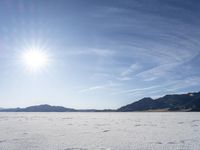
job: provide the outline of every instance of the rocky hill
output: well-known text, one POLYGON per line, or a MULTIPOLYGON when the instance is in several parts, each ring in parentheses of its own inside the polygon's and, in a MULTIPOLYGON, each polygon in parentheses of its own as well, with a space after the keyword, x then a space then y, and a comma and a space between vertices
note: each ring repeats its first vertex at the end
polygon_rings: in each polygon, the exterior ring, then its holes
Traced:
POLYGON ((117 111, 123 112, 134 111, 200 111, 200 92, 196 93, 180 94, 167 95, 163 97, 156 99, 148 98, 144 98, 138 101, 134 102, 130 104, 117 109, 117 111))

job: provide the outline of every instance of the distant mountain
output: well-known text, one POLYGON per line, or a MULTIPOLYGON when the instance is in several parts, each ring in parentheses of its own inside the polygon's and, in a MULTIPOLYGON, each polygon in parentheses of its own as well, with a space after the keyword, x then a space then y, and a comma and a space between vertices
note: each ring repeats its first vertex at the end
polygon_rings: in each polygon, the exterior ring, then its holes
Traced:
POLYGON ((132 103, 128 105, 122 107, 116 110, 106 109, 101 110, 93 109, 77 109, 67 108, 60 106, 53 106, 45 104, 44 105, 40 105, 32 106, 24 108, 9 108, 11 109, 0 108, 0 112, 117 112, 123 112, 142 111, 200 111, 200 92, 196 92, 198 93, 179 94, 167 95, 163 97, 156 99, 154 99, 147 97, 140 100, 132 103))
POLYGON ((44 105, 40 105, 32 106, 24 108, 12 108, 4 109, 0 109, 0 112, 111 112, 116 110, 105 109, 103 110, 91 109, 77 109, 67 108, 60 106, 53 106, 45 104, 44 105))
POLYGON ((0 111, 9 112, 73 112, 77 111, 75 109, 67 108, 60 106, 53 106, 45 104, 44 105, 40 105, 32 106, 24 108, 20 108, 4 109, 0 110, 0 111))
POLYGON ((200 111, 200 92, 196 93, 180 94, 169 95, 156 99, 155 100, 151 98, 144 98, 140 100, 130 104, 117 109, 117 111, 121 112, 138 111, 200 111))

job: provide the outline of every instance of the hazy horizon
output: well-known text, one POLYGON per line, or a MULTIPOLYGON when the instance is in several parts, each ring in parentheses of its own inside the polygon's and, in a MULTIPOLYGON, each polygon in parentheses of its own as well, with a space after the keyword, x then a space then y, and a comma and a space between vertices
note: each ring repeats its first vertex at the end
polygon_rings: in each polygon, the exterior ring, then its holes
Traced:
MULTIPOLYGON (((101 110, 105 110, 109 109, 111 110, 115 110, 127 105, 131 104, 131 103, 139 101, 145 98, 151 98, 155 100, 157 100, 157 99, 165 97, 166 95, 162 95, 164 96, 154 97, 155 98, 149 97, 147 96, 137 100, 133 100, 133 101, 127 104, 122 104, 121 106, 114 108, 107 108, 109 107, 105 108, 99 108, 101 109, 95 108, 88 108, 90 107, 84 108, 78 108, 70 107, 63 105, 57 105, 59 104, 54 105, 47 103, 42 103, 34 104, 26 106, 22 106, 10 107, 0 107, 0 109, 20 108, 26 108, 32 106, 37 106, 46 105, 55 106, 59 106, 67 108, 69 108, 77 110, 88 110, 92 109, 101 110)), ((199 90, 198 92, 194 92, 180 93, 175 93, 175 95, 183 94, 198 93, 200 92, 199 90)), ((171 95, 172 94, 167 94, 167 95, 171 95)), ((137 110, 136 112, 138 112, 137 110)))
POLYGON ((149 1, 141 0, 128 0, 124 1, 110 0, 103 0, 99 1, 89 0, 58 0, 32 0, 28 1, 24 0, 0 0, 0 7, 0 103, 0 107, 24 107, 33 105, 44 104, 63 106, 78 109, 86 109, 90 108, 99 109, 115 109, 145 97, 157 98, 168 94, 179 93, 196 92, 200 91, 200 71, 199 67, 200 61, 200 45, 199 41, 200 37, 200 1, 194 0, 153 0, 149 1))

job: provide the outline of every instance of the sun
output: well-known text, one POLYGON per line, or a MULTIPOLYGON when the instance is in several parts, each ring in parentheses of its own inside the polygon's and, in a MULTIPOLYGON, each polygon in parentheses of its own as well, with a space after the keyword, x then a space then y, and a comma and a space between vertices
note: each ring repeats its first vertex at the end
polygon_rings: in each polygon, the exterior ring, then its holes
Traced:
POLYGON ((23 64, 27 67, 26 68, 33 72, 37 72, 40 71, 40 70, 45 68, 49 63, 49 57, 47 53, 39 49, 32 49, 25 51, 22 55, 22 60, 23 64))

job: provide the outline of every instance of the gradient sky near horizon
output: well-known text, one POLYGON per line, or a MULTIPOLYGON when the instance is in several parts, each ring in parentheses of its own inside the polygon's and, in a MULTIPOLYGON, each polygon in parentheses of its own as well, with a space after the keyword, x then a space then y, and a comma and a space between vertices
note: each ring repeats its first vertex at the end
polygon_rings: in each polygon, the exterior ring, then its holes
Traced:
POLYGON ((117 108, 121 106, 132 102, 144 97, 158 97, 166 94, 192 92, 200 90, 200 23, 200 0, 81 0, 0 0, 0 107, 22 107, 39 104, 43 104, 60 105, 75 108, 117 108), (33 74, 26 70, 19 59, 26 46, 34 46, 35 44, 44 47, 51 59, 50 65, 44 69, 37 73, 33 74))

